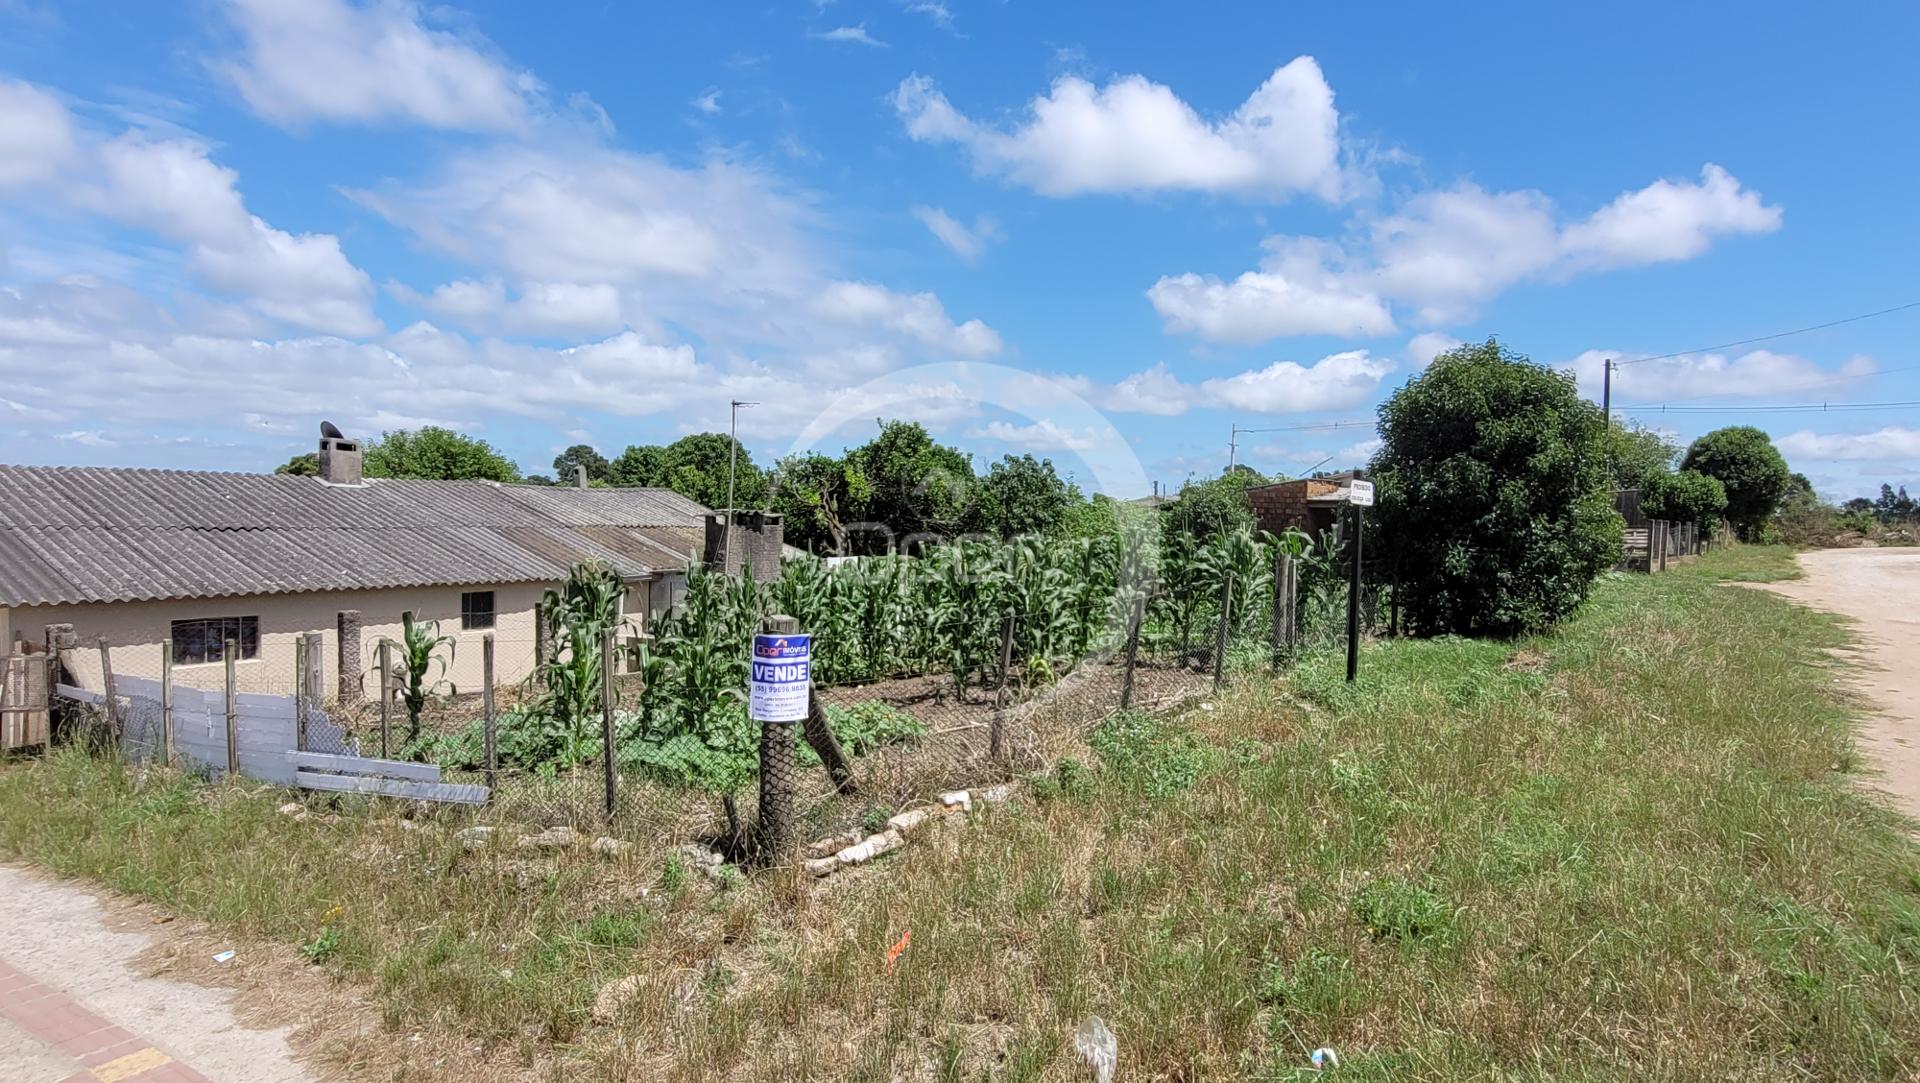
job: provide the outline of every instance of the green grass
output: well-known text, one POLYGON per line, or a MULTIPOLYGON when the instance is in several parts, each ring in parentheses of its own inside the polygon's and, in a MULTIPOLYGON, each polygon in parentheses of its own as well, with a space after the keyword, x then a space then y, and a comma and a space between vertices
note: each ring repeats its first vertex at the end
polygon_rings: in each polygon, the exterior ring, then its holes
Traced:
POLYGON ((1716 583, 1790 573, 1785 549, 1741 546, 1658 576, 1608 576, 1582 611, 1555 634, 1515 642, 1399 641, 1370 645, 1352 686, 1338 657, 1311 657, 1285 682, 1248 677, 1211 709, 1174 721, 1121 716, 1012 803, 930 831, 908 851, 822 882, 776 872, 718 891, 655 848, 624 866, 496 851, 462 855, 445 825, 406 833, 365 810, 298 825, 272 811, 283 795, 136 777, 69 753, 0 771, 0 849, 289 944, 313 942, 329 906, 345 904, 327 966, 371 985, 395 1026, 456 1028, 488 1046, 492 1064, 561 1051, 582 1079, 1083 1080, 1069 1036, 1095 1013, 1119 1036, 1121 1079, 1303 1079, 1310 1049, 1334 1046, 1347 1079, 1911 1080, 1920 1064, 1920 859, 1903 823, 1852 787, 1851 705, 1835 697, 1824 652, 1845 638, 1837 622, 1764 593, 1716 583), (611 1026, 587 1017, 599 983, 642 974, 642 992, 611 1026), (890 974, 883 956, 910 929, 911 942, 890 974))

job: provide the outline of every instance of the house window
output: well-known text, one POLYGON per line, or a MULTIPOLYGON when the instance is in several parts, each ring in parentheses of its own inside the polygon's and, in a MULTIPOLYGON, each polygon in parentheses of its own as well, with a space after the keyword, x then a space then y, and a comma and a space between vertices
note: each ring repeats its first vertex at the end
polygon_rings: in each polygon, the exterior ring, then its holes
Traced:
POLYGON ((463 592, 462 599, 462 627, 467 630, 486 629, 493 628, 495 624, 495 597, 493 591, 463 592))
POLYGON ((175 665, 189 665, 224 662, 224 643, 231 638, 237 644, 237 660, 253 660, 259 656, 258 618, 253 616, 181 620, 171 621, 172 658, 175 665))

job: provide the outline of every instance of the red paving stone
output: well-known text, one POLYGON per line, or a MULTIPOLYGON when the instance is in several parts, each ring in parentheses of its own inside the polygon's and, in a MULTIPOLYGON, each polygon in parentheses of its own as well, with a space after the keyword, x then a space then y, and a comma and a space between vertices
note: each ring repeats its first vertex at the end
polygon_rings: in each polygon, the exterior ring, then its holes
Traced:
POLYGON ((101 1083, 103 1078, 119 1083, 209 1083, 206 1076, 160 1051, 155 1044, 108 1022, 62 993, 0 960, 0 1014, 47 1046, 78 1060, 81 1069, 64 1078, 60 1083, 101 1083), (126 1071, 155 1056, 129 1060, 150 1051, 166 1059, 136 1072, 126 1071))

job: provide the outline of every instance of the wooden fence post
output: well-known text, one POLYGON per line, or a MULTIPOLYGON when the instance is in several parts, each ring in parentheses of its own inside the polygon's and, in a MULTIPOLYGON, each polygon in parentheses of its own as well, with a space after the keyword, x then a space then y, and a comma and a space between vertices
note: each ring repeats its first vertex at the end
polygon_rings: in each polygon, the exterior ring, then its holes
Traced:
POLYGON ((227 758, 227 777, 231 778, 239 773, 239 761, 237 743, 237 708, 236 663, 238 644, 234 638, 224 640, 223 653, 225 684, 225 731, 227 758))
POLYGON ((1216 693, 1223 684, 1224 658, 1229 637, 1229 624, 1231 616, 1234 580, 1234 574, 1230 571, 1225 574, 1220 603, 1220 615, 1216 631, 1213 662, 1213 686, 1216 693))
POLYGON ((491 802, 496 782, 497 765, 494 692, 495 636, 491 630, 483 635, 482 647, 483 688, 482 692, 485 776, 491 802))
POLYGON ((294 645, 295 689, 294 693, 295 751, 308 752, 306 732, 307 686, 306 674, 308 662, 307 658, 308 644, 303 634, 296 638, 294 645))
POLYGON ((617 773, 614 722, 613 658, 614 631, 609 627, 603 637, 601 648, 601 690, 605 817, 610 823, 614 818, 617 806, 617 773))
MULTIPOLYGON (((808 713, 803 729, 805 738, 826 767, 838 793, 845 796, 858 791, 850 761, 832 731, 822 702, 815 687, 810 682, 808 713)), ((999 724, 997 714, 994 724, 996 734, 999 724)))
POLYGON ((1138 646, 1146 600, 1144 590, 1135 593, 1130 609, 1126 641, 1124 670, 1120 701, 1120 708, 1125 711, 1131 707, 1134 688, 1138 646))
POLYGON ((1294 644, 1297 616, 1296 563, 1291 555, 1280 550, 1275 555, 1274 588, 1271 636, 1272 667, 1277 671, 1294 644))
POLYGON ((1004 706, 1010 675, 1011 654, 1016 622, 1016 613, 1010 609, 1004 623, 998 662, 999 668, 995 707, 1004 706))
POLYGON ((547 631, 547 615, 544 603, 537 603, 534 607, 534 675, 541 688, 546 688, 546 664, 549 646, 547 631))
POLYGON ((173 701, 173 641, 169 638, 161 640, 161 679, 162 749, 163 761, 170 767, 177 766, 175 750, 176 743, 173 701))
POLYGON ((391 641, 383 637, 377 649, 380 732, 381 758, 389 758, 391 697, 390 683, 391 675, 391 641))
POLYGON ((117 741, 121 734, 121 722, 117 700, 115 683, 108 640, 106 636, 99 636, 97 642, 101 662, 105 711, 109 737, 117 741))

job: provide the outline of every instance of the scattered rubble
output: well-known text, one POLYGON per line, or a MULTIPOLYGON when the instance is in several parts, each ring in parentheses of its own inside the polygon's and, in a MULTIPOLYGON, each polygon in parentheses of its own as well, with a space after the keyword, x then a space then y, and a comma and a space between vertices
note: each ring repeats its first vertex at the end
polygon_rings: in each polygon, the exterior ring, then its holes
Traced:
POLYGON ((940 794, 938 807, 921 807, 897 813, 888 819, 884 830, 863 837, 857 830, 813 841, 804 849, 808 857, 802 864, 808 873, 816 877, 824 877, 840 869, 863 863, 906 846, 908 834, 936 818, 953 814, 971 812, 976 800, 990 804, 1005 803, 1014 796, 1012 784, 1001 784, 978 791, 957 790, 940 794))
POLYGON ((535 835, 522 836, 517 841, 516 846, 521 849, 553 850, 570 848, 577 841, 577 835, 571 827, 557 826, 535 835))
POLYGON ((594 839, 591 845, 592 852, 599 856, 610 858, 619 858, 630 854, 634 848, 633 843, 608 836, 602 836, 594 839))
POLYGON ((482 849, 489 845, 496 828, 486 825, 476 825, 462 830, 456 834, 455 839, 464 850, 471 851, 482 849))
POLYGON ((625 1007, 639 995, 644 985, 644 979, 638 975, 629 975, 606 983, 598 990, 592 1010, 592 1017, 594 1021, 603 1025, 614 1021, 625 1007))

